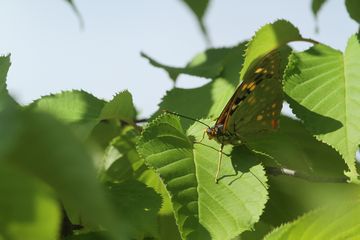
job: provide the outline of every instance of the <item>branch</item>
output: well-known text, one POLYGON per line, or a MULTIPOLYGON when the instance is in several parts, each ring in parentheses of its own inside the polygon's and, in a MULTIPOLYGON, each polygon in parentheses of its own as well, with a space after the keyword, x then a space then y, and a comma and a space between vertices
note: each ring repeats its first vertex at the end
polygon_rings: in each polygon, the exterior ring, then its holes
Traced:
POLYGON ((144 119, 139 119, 135 120, 135 123, 142 123, 147 122, 150 120, 146 118, 142 118, 144 119))
POLYGON ((62 209, 63 217, 61 225, 60 236, 61 234, 61 239, 65 238, 65 237, 73 235, 73 231, 75 230, 79 230, 83 228, 83 226, 79 224, 72 224, 69 218, 63 205, 61 204, 62 209))
POLYGON ((310 182, 329 183, 347 183, 348 178, 344 177, 330 177, 320 176, 310 175, 306 173, 293 170, 285 168, 268 167, 264 167, 267 174, 274 176, 284 175, 285 176, 289 176, 305 180, 310 182))
POLYGON ((318 44, 321 43, 317 41, 309 38, 302 38, 301 41, 309 42, 310 43, 314 44, 318 44))

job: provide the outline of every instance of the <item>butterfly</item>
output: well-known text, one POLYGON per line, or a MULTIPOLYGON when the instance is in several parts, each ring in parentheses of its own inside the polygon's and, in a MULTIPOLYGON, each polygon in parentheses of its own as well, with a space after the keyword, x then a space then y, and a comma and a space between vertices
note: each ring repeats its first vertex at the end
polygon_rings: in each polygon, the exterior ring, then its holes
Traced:
POLYGON ((283 96, 282 89, 282 78, 280 69, 281 61, 281 56, 279 50, 273 50, 253 63, 248 69, 244 75, 243 80, 225 106, 217 120, 214 126, 207 128, 205 132, 210 139, 214 139, 221 144, 219 152, 219 158, 217 170, 214 182, 218 182, 222 156, 222 152, 224 145, 229 144, 236 145, 246 141, 246 138, 252 135, 277 129, 279 125, 279 117, 282 107, 283 96))

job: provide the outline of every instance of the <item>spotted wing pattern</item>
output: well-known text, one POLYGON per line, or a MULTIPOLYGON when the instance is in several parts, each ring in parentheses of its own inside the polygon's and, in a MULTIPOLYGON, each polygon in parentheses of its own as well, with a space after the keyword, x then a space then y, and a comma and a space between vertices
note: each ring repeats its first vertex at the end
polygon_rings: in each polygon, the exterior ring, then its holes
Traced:
POLYGON ((282 80, 280 70, 280 51, 274 50, 255 63, 247 72, 242 83, 240 84, 217 120, 216 125, 223 125, 223 133, 225 133, 233 135, 240 139, 246 138, 250 134, 277 129, 279 122, 279 117, 282 106, 283 97, 282 94, 282 80))

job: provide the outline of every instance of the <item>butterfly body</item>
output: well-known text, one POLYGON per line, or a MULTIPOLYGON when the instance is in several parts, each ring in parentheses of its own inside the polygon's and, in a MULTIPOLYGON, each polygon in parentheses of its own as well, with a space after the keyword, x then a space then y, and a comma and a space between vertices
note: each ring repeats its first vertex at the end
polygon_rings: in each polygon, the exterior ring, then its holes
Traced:
POLYGON ((226 145, 227 144, 237 145, 237 144, 241 143, 241 140, 238 138, 240 137, 229 132, 224 131, 224 125, 222 124, 218 124, 206 129, 206 132, 210 140, 213 139, 215 139, 218 143, 226 145))

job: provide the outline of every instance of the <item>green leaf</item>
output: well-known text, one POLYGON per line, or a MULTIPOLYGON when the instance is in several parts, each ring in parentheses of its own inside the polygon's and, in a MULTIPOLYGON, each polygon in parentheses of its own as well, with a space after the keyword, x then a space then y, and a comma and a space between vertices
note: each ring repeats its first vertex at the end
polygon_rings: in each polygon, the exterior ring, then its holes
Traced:
POLYGON ((143 159, 138 154, 136 150, 136 145, 139 136, 139 132, 131 126, 123 128, 118 136, 112 140, 105 152, 103 167, 106 180, 112 182, 118 182, 135 178, 139 181, 154 189, 157 193, 161 194, 163 201, 162 207, 160 211, 160 215, 167 215, 172 214, 172 208, 168 194, 161 180, 157 174, 146 166, 143 159))
POLYGON ((350 199, 358 197, 359 191, 357 194, 352 194, 353 190, 357 188, 355 184, 339 183, 326 182, 322 183, 316 183, 305 180, 287 176, 269 176, 269 200, 264 211, 264 213, 261 219, 265 222, 274 226, 279 226, 285 222, 292 221, 307 212, 325 205, 331 203, 335 204, 344 199, 350 199))
POLYGON ((155 173, 153 169, 148 169, 143 162, 142 158, 138 163, 132 165, 135 170, 136 168, 135 173, 136 179, 144 183, 148 186, 154 189, 157 193, 161 195, 162 199, 162 206, 158 214, 157 222, 158 228, 158 235, 159 239, 167 240, 168 239, 175 239, 173 240, 181 239, 179 231, 177 227, 173 211, 174 211, 172 206, 171 201, 169 194, 166 189, 163 182, 159 176, 159 175, 155 173))
POLYGON ((158 218, 159 238, 162 239, 170 239, 169 235, 173 239, 180 239, 179 231, 178 231, 174 216, 173 209, 168 191, 167 191, 163 182, 160 177, 153 169, 149 169, 145 164, 143 159, 139 159, 141 160, 132 164, 133 170, 134 170, 136 179, 144 183, 148 186, 154 189, 157 193, 161 195, 162 199, 162 206, 159 212, 158 218))
POLYGON ((225 155, 223 157, 223 165, 221 169, 221 179, 217 185, 214 180, 218 156, 218 144, 213 141, 205 140, 200 144, 193 145, 189 138, 200 140, 203 134, 203 125, 195 124, 185 133, 180 124, 179 119, 171 115, 163 115, 152 122, 145 128, 139 143, 138 149, 148 165, 155 169, 165 183, 167 189, 170 193, 177 223, 183 239, 211 239, 231 239, 252 227, 254 223, 258 221, 267 200, 267 191, 265 187, 266 179, 262 166, 253 161, 255 156, 244 148, 238 148, 233 151, 231 146, 227 146, 224 151, 231 154, 231 158, 225 155), (235 169, 233 164, 237 166, 235 169))
POLYGON ((104 166, 106 173, 104 174, 106 174, 105 178, 109 181, 121 181, 132 178, 133 174, 133 171, 131 165, 126 156, 121 152, 114 146, 112 144, 106 149, 104 159, 104 166))
POLYGON ((329 206, 309 213, 294 222, 286 224, 275 230, 264 238, 267 240, 295 239, 315 239, 313 240, 322 239, 358 239, 360 228, 360 224, 358 220, 360 217, 360 208, 359 201, 351 201, 353 202, 339 203, 333 206, 329 206))
POLYGON ((206 28, 203 20, 205 14, 210 0, 199 0, 195 1, 189 0, 182 0, 190 9, 195 15, 202 32, 208 41, 209 41, 206 28))
POLYGON ((304 128, 300 121, 289 118, 290 117, 281 116, 280 121, 280 127, 278 131, 270 134, 255 134, 247 139, 248 146, 260 153, 265 154, 263 158, 267 166, 280 167, 284 167, 300 171, 306 174, 315 175, 321 177, 342 177, 346 166, 338 152, 326 144, 318 141, 304 128))
POLYGON ((6 80, 7 74, 11 64, 10 61, 10 54, 6 56, 0 56, 0 96, 2 95, 6 95, 8 94, 7 89, 6 80))
POLYGON ((240 73, 240 78, 243 79, 246 72, 251 66, 255 62, 273 50, 279 48, 292 41, 297 41, 304 40, 300 34, 298 29, 289 22, 285 20, 278 20, 273 23, 265 25, 258 30, 255 34, 252 39, 248 44, 246 52, 246 56, 243 67, 240 73))
MULTIPOLYGON (((237 46, 226 50, 226 54, 224 54, 223 50, 214 50, 214 56, 217 55, 217 58, 207 58, 208 60, 213 59, 212 61, 216 62, 222 65, 222 71, 217 75, 212 76, 215 80, 201 87, 192 89, 187 89, 175 88, 167 92, 159 106, 160 108, 177 112, 187 116, 190 116, 194 118, 202 118, 208 116, 212 118, 217 117, 220 113, 233 93, 236 87, 239 83, 239 71, 243 63, 243 58, 245 46, 246 43, 242 43, 237 46), (190 101, 192 103, 191 107, 187 106, 190 101)), ((194 64, 202 61, 193 60, 194 64)), ((202 57, 197 57, 194 59, 199 59, 202 57)), ((204 66, 208 64, 205 61, 204 66)), ((185 126, 189 126, 190 122, 185 126)))
POLYGON ((259 222, 255 224, 254 229, 245 232, 240 236, 239 240, 250 240, 259 239, 263 239, 265 235, 269 233, 274 227, 268 224, 261 221, 259 221, 259 222))
MULTIPOLYGON (((303 125, 297 120, 286 117, 280 117, 280 129, 273 134, 261 135, 256 135, 246 143, 253 149, 259 153, 258 156, 267 167, 286 168, 291 169, 312 176, 327 178, 342 178, 346 166, 341 157, 335 150, 326 144, 318 141, 309 133, 305 129, 303 125)), ((334 199, 337 191, 342 191, 342 194, 348 188, 347 184, 329 183, 314 183, 288 176, 273 176, 269 175, 269 199, 262 220, 267 223, 275 226, 287 221, 290 221, 310 210, 323 205, 334 199)))
POLYGON ((197 217, 198 213, 197 204, 197 198, 195 170, 192 160, 191 145, 180 125, 178 119, 168 116, 163 116, 151 123, 145 128, 139 141, 138 148, 139 153, 143 156, 148 165, 155 169, 162 178, 167 188, 171 195, 173 205, 175 212, 175 216, 180 233, 183 239, 196 239, 196 236, 205 239, 209 238, 209 234, 200 224, 197 217))
POLYGON ((345 4, 348 12, 351 18, 356 21, 356 22, 360 24, 360 1, 356 0, 345 0, 345 4))
POLYGON ((181 240, 181 237, 178 228, 176 224, 175 219, 173 214, 171 214, 165 215, 163 214, 159 216, 158 215, 159 234, 159 239, 162 240, 167 240, 169 239, 174 240, 181 240))
POLYGON ((56 197, 50 189, 43 183, 37 179, 24 173, 18 169, 3 163, 0 163, 0 195, 2 196, 0 199, 0 239, 23 240, 25 235, 27 239, 35 239, 40 240, 57 239, 61 220, 61 212, 56 197))
POLYGON ((179 232, 176 225, 169 196, 159 176, 154 171, 150 169, 144 164, 144 160, 139 157, 135 147, 135 145, 138 139, 138 132, 134 128, 129 126, 123 129, 118 137, 114 138, 111 142, 105 153, 104 163, 105 177, 108 181, 115 182, 120 182, 125 180, 136 179, 141 182, 154 189, 162 197, 163 203, 156 221, 149 221, 152 223, 157 223, 158 230, 156 236, 160 239, 180 239, 179 232))
POLYGON ((317 17, 318 13, 326 1, 327 0, 312 0, 312 11, 315 17, 317 17))
POLYGON ((81 139, 86 139, 97 125, 103 120, 121 120, 129 123, 133 123, 136 113, 135 107, 134 107, 131 94, 127 91, 119 93, 109 102, 103 101, 84 91, 72 90, 74 91, 65 91, 58 94, 45 96, 33 102, 29 107, 32 109, 49 113, 65 123, 71 125, 81 139))
POLYGON ((65 0, 71 7, 74 12, 78 18, 80 25, 80 27, 83 27, 84 26, 84 22, 82 17, 80 13, 73 0, 65 0))
POLYGON ((136 116, 136 111, 133 102, 131 94, 127 91, 123 91, 115 95, 111 101, 107 103, 106 103, 101 112, 100 117, 102 119, 107 119, 105 120, 114 119, 120 119, 129 123, 133 123, 136 116))
POLYGON ((89 141, 94 142, 99 146, 105 151, 109 144, 114 138, 118 136, 122 129, 122 126, 115 121, 111 120, 110 121, 106 120, 102 120, 96 125, 92 131, 90 136, 89 137, 89 141))
MULTIPOLYGON (((225 79, 219 78, 212 82, 201 87, 192 89, 187 89, 175 88, 167 92, 159 106, 161 110, 162 109, 170 110, 176 112, 180 113, 186 116, 190 116, 197 119, 201 118, 205 116, 217 117, 220 113, 223 107, 225 106, 228 99, 236 88, 225 79), (187 103, 191 102, 191 108, 187 103)), ((193 121, 184 121, 184 127, 188 127, 193 121)))
POLYGON ((64 240, 109 240, 109 238, 102 232, 91 232, 89 233, 80 234, 76 235, 72 235, 65 238, 64 240))
POLYGON ((38 100, 34 101, 29 107, 32 109, 40 111, 49 113, 54 116, 58 119, 67 124, 72 125, 76 133, 83 139, 87 138, 93 129, 100 121, 99 117, 102 110, 105 104, 105 102, 88 93, 84 91, 79 91, 75 90, 73 91, 65 91, 58 94, 53 94, 43 97, 38 100))
POLYGON ((135 146, 139 134, 134 128, 129 126, 123 129, 122 130, 118 137, 114 138, 109 145, 105 152, 104 161, 104 167, 105 173, 107 180, 112 182, 117 181, 122 181, 133 178, 138 165, 143 165, 143 162, 138 155, 135 146))
POLYGON ((76 235, 72 235, 65 238, 64 240, 111 240, 103 233, 105 232, 91 232, 89 233, 80 234, 76 235))
POLYGON ((180 74, 184 74, 201 77, 208 78, 214 78, 220 75, 224 68, 224 65, 228 55, 231 54, 234 48, 220 48, 218 49, 209 49, 204 52, 198 54, 184 67, 174 67, 162 64, 158 62, 149 56, 144 53, 141 54, 143 57, 149 60, 150 64, 156 67, 164 69, 169 75, 170 78, 175 82, 180 74))
POLYGON ((346 50, 344 54, 327 46, 319 44, 302 53, 294 53, 285 76, 286 80, 284 86, 285 91, 289 96, 290 105, 297 117, 303 120, 306 127, 316 138, 332 146, 341 153, 350 171, 346 174, 354 181, 358 176, 355 165, 355 155, 360 139, 360 129, 359 125, 360 119, 359 115, 360 104, 358 80, 360 76, 358 69, 360 69, 360 46, 356 36, 352 36, 349 41, 346 50))
POLYGON ((13 150, 17 143, 21 138, 21 133, 23 129, 22 121, 19 121, 19 113, 17 110, 17 106, 11 98, 11 97, 0 95, 0 161, 3 160, 2 156, 13 150))
POLYGON ((160 195, 156 193, 153 189, 148 187, 144 184, 134 180, 130 180, 120 183, 113 183, 107 184, 108 190, 114 203, 116 209, 120 216, 127 216, 127 220, 136 230, 136 239, 141 239, 145 236, 150 236, 157 237, 157 214, 160 209, 161 205, 161 199, 160 195))
MULTIPOLYGON (((283 116, 280 121, 280 128, 278 132, 267 135, 259 135, 248 141, 248 145, 259 152, 259 157, 266 166, 283 167, 295 170, 311 176, 322 177, 326 177, 330 179, 341 178, 346 167, 340 155, 331 147, 321 142, 317 141, 306 131, 300 122, 283 116)), ((291 221, 308 211, 332 202, 336 203, 340 196, 347 196, 349 200, 354 197, 346 193, 354 190, 355 186, 351 184, 343 184, 327 182, 325 183, 314 183, 305 180, 287 176, 273 176, 269 175, 269 199, 262 217, 262 222, 275 226, 279 225, 287 221, 291 221)))
MULTIPOLYGON (((0 122, 4 123, 3 119, 7 119, 7 124, 0 124, 0 133, 6 133, 5 129, 10 128, 14 123, 18 126, 17 141, 12 144, 12 148, 8 148, 6 152, 0 152, 0 159, 6 159, 11 163, 18 166, 49 184, 58 194, 65 205, 77 210, 80 214, 84 224, 88 224, 94 226, 101 226, 108 229, 113 239, 125 239, 128 232, 127 224, 116 217, 113 213, 112 205, 107 201, 104 191, 100 186, 96 178, 96 173, 91 161, 91 159, 84 146, 73 134, 69 129, 48 115, 41 113, 35 113, 27 110, 25 111, 15 111, 17 114, 8 114, 4 111, 0 116, 0 122)), ((1 135, 2 142, 12 136, 5 135, 1 135)))

